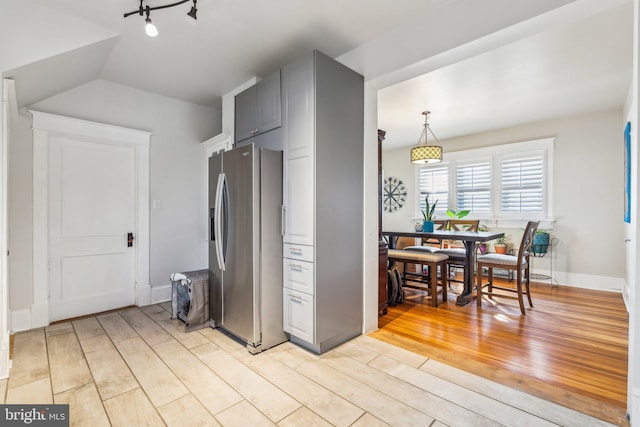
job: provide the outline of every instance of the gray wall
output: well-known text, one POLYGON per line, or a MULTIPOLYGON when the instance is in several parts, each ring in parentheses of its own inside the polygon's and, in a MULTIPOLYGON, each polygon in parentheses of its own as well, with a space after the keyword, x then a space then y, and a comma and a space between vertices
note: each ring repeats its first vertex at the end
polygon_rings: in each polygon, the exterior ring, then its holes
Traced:
MULTIPOLYGON (((205 152, 199 143, 218 134, 221 129, 221 111, 153 94, 102 80, 96 80, 31 106, 34 110, 153 132, 150 151, 150 281, 152 287, 168 285, 170 272, 207 268, 206 173, 204 158, 205 152), (160 202, 158 210, 153 208, 154 199, 160 202)), ((31 169, 32 141, 29 119, 21 117, 15 122, 10 157, 11 168, 10 233, 12 253, 10 264, 10 298, 12 310, 28 309, 32 301, 31 217, 31 169)))

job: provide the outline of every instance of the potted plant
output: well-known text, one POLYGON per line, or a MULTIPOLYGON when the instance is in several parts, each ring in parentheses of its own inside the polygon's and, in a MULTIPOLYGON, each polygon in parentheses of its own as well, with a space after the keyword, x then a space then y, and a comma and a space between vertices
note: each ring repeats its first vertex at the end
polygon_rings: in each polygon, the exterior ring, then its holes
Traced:
POLYGON ((434 232, 434 221, 435 217, 434 213, 438 200, 435 200, 431 205, 429 201, 429 194, 427 194, 425 198, 425 210, 422 210, 423 220, 423 232, 434 232))
MULTIPOLYGON (((448 209, 446 213, 449 218, 456 219, 460 219, 466 217, 472 211, 468 210, 455 211, 451 209, 448 209)), ((452 229, 451 228, 447 223, 447 230, 448 230, 452 229)))
POLYGON ((498 238, 497 238, 494 244, 494 248, 496 253, 499 254, 506 254, 507 246, 507 238, 506 236, 502 236, 498 238))
POLYGON ((456 211, 449 209, 447 211, 447 215, 451 218, 460 219, 466 217, 472 211, 468 210, 456 211))
POLYGON ((536 256, 543 256, 547 251, 549 244, 550 240, 550 236, 548 231, 544 230, 536 230, 533 240, 531 250, 536 256))

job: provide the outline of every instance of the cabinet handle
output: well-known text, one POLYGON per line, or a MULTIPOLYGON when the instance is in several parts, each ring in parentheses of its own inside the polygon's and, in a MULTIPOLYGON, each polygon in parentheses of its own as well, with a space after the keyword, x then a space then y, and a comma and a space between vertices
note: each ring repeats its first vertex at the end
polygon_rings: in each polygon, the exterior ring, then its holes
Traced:
POLYGON ((286 206, 284 205, 282 205, 281 210, 281 235, 284 236, 285 236, 286 230, 286 206))
POLYGON ((301 265, 290 265, 290 268, 292 271, 301 272, 303 271, 303 269, 301 265))

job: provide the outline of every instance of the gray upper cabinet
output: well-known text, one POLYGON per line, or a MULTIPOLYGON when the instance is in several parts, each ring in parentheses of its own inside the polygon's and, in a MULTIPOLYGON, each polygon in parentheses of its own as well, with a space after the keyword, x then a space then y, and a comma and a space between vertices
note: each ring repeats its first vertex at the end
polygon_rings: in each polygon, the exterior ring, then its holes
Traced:
POLYGON ((258 83, 235 96, 235 141, 238 142, 264 133, 277 128, 281 126, 282 121, 281 104, 281 93, 280 70, 279 70, 258 83))

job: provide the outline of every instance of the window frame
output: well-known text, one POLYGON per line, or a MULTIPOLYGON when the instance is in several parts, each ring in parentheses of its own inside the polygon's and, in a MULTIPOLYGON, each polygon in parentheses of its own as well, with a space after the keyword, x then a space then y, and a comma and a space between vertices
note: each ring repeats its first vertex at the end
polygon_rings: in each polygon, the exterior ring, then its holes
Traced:
POLYGON ((555 143, 555 137, 527 141, 449 152, 445 151, 442 163, 415 166, 415 193, 416 219, 421 218, 420 207, 420 192, 419 177, 420 169, 447 166, 449 177, 448 209, 457 210, 457 175, 458 165, 464 165, 473 162, 489 161, 491 166, 491 198, 490 212, 475 215, 472 211, 468 218, 479 219, 488 226, 521 227, 529 220, 538 220, 553 223, 553 151, 555 143), (501 163, 503 159, 525 157, 529 156, 542 155, 543 159, 542 189, 543 193, 542 203, 543 207, 542 212, 520 212, 515 214, 510 212, 503 212, 501 208, 501 163))

